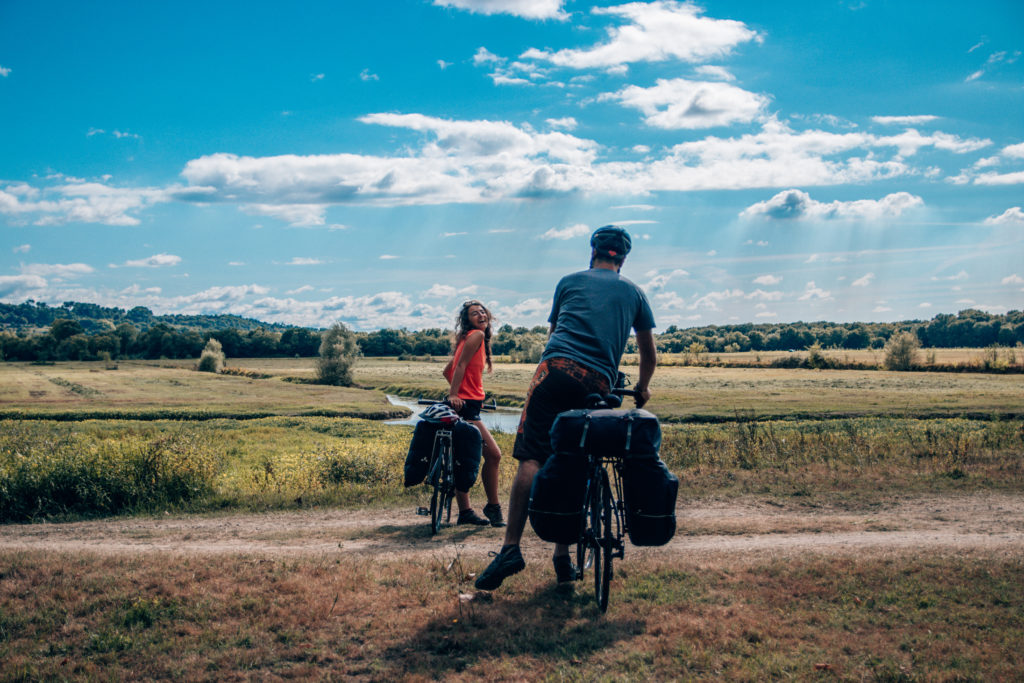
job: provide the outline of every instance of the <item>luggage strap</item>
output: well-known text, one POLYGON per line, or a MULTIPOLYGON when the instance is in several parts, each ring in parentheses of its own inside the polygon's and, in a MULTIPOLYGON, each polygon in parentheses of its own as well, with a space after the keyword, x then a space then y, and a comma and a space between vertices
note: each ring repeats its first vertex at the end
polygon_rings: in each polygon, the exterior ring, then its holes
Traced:
POLYGON ((584 428, 583 426, 579 447, 582 451, 585 446, 586 437, 588 432, 591 421, 591 415, 588 411, 584 419, 584 428))
POLYGON ((625 451, 627 454, 630 452, 631 440, 634 418, 634 416, 631 411, 626 417, 627 425, 627 433, 625 447, 625 451))

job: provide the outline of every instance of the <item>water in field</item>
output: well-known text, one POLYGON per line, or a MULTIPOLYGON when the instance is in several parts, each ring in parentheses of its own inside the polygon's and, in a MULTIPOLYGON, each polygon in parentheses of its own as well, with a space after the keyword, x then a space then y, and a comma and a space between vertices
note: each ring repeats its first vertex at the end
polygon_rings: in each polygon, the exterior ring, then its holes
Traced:
MULTIPOLYGON (((514 433, 517 428, 521 413, 521 408, 500 407, 495 411, 481 411, 481 419, 484 425, 492 432, 514 433)), ((398 420, 388 420, 385 424, 414 424, 419 421, 418 415, 426 406, 417 405, 416 399, 405 398, 391 395, 386 396, 391 404, 409 408, 413 413, 409 418, 398 420)))

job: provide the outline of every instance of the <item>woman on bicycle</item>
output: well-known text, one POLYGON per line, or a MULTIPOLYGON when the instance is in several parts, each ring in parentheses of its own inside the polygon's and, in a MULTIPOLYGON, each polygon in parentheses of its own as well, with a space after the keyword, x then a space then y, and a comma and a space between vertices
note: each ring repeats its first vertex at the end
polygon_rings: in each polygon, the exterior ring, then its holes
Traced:
POLYGON ((487 501, 483 511, 486 519, 479 517, 470 505, 468 492, 456 492, 456 501, 460 510, 457 524, 490 524, 495 527, 505 526, 501 507, 498 496, 498 466, 501 456, 500 450, 494 439, 480 419, 480 411, 485 395, 482 384, 483 369, 492 372, 490 341, 492 333, 490 312, 480 301, 470 300, 463 303, 456 320, 454 354, 442 373, 450 384, 448 401, 461 417, 478 429, 482 438, 484 462, 480 473, 487 501))

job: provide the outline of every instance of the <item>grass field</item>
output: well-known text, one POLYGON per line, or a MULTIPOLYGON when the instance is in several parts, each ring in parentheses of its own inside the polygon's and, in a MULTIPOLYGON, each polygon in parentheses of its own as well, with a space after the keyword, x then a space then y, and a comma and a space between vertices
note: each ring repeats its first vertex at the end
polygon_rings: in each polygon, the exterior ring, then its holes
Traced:
POLYGON ((530 566, 512 589, 495 593, 492 603, 459 599, 472 583, 457 554, 447 551, 428 561, 396 561, 330 557, 297 559, 246 557, 195 558, 105 557, 34 553, 0 557, 0 677, 4 680, 309 680, 732 680, 1014 681, 1024 670, 1024 566, 1020 559, 928 554, 890 557, 781 557, 777 560, 694 562, 685 558, 632 560, 619 578, 608 614, 601 616, 588 593, 562 598, 539 568, 530 566))
MULTIPOLYGON (((453 542, 427 560, 338 553, 290 558, 224 554, 197 559, 171 554, 107 556, 76 552, 0 551, 0 681, 68 679, 275 679, 279 678, 581 680, 691 679, 762 680, 1019 680, 1024 670, 1024 559, 1021 552, 908 552, 697 558, 631 551, 615 581, 612 607, 602 618, 587 592, 565 599, 552 590, 546 567, 531 564, 514 586, 485 601, 472 593, 472 566, 453 542)), ((440 362, 363 359, 355 370, 360 389, 329 388, 295 381, 313 376, 309 359, 230 361, 251 376, 198 374, 188 362, 70 363, 51 366, 0 363, 0 479, 0 518, 10 521, 55 521, 113 515, 222 514, 230 511, 409 509, 426 501, 421 487, 403 489, 400 472, 412 429, 359 418, 389 413, 383 390, 433 396, 441 389, 440 362)), ((1024 378, 1020 375, 743 368, 662 367, 655 377, 651 407, 664 421, 662 458, 680 478, 680 497, 689 503, 728 501, 807 511, 846 510, 865 515, 914 496, 1024 495, 1024 378)), ((534 366, 499 363, 484 385, 505 403, 520 402, 534 366)), ((681 528, 679 534, 751 534, 756 527, 730 527, 711 518, 681 528)), ((502 497, 507 496, 515 462, 507 456, 501 466, 502 497)), ((503 454, 511 452, 511 435, 496 435, 503 454)))

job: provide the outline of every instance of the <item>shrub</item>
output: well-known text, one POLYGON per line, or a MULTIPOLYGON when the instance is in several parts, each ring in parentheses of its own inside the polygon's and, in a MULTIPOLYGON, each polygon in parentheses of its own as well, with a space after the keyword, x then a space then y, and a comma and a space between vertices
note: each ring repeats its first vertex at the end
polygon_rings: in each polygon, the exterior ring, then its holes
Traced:
POLYGON ((218 340, 211 338, 207 343, 201 354, 198 366, 198 371, 205 372, 219 373, 223 370, 226 358, 221 344, 218 340))
POLYGON ((217 470, 214 454, 192 432, 182 431, 150 440, 138 437, 96 442, 69 430, 54 429, 51 433, 39 433, 11 420, 0 427, 0 522, 21 521, 64 515, 116 514, 183 503, 211 493, 217 470))
POLYGON ((908 332, 903 332, 892 335, 883 348, 883 367, 888 370, 910 370, 917 365, 916 357, 920 342, 916 336, 908 332))
POLYGON ((359 353, 359 348, 354 334, 342 323, 336 323, 323 333, 319 353, 319 357, 316 362, 316 373, 319 383, 328 385, 347 386, 352 385, 352 368, 359 353))

